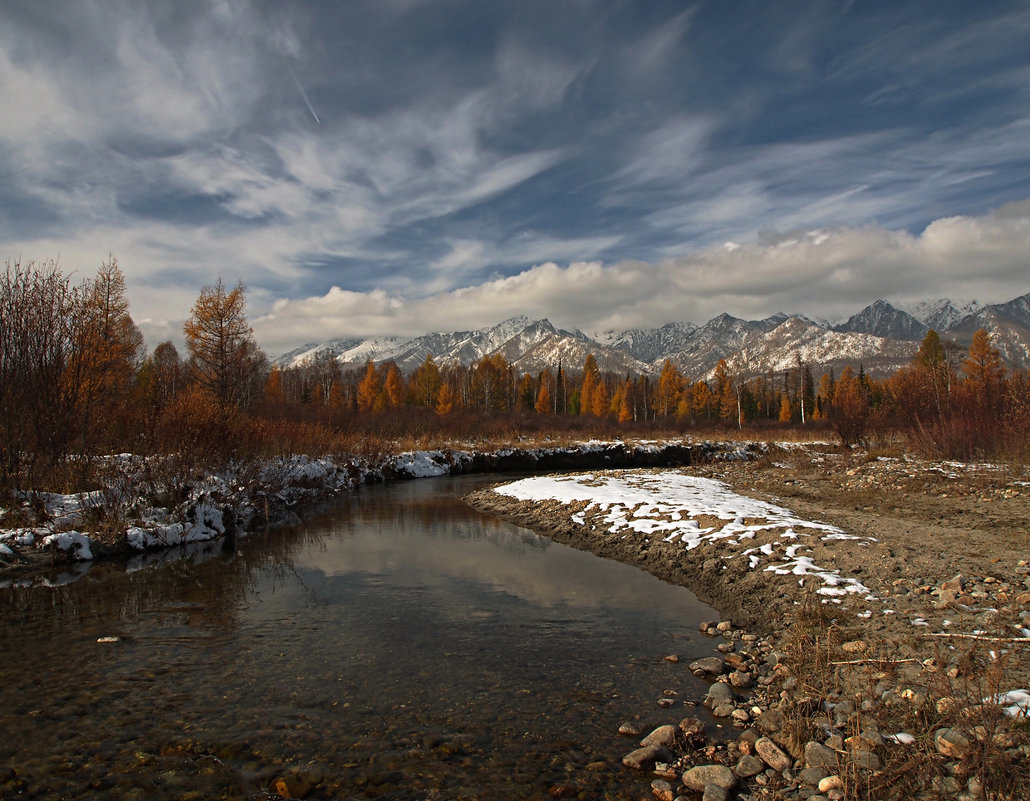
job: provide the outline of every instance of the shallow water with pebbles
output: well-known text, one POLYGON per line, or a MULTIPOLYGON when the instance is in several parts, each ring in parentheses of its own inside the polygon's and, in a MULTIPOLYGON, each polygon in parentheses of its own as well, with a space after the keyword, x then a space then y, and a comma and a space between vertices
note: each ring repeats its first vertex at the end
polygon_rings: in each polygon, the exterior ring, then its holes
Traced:
POLYGON ((621 721, 638 718, 641 729, 697 712, 681 703, 704 696, 704 685, 684 667, 691 659, 710 654, 710 643, 696 633, 698 621, 717 616, 686 590, 666 584, 639 570, 567 547, 471 510, 459 498, 495 477, 439 478, 362 488, 302 525, 240 540, 236 551, 212 550, 130 571, 123 565, 96 565, 81 580, 55 585, 0 589, 0 688, 0 798, 252 799, 284 792, 311 798, 523 798, 582 793, 598 798, 648 794, 648 780, 619 765, 628 744, 615 733, 621 721), (674 699, 675 709, 658 707, 661 696, 674 699))

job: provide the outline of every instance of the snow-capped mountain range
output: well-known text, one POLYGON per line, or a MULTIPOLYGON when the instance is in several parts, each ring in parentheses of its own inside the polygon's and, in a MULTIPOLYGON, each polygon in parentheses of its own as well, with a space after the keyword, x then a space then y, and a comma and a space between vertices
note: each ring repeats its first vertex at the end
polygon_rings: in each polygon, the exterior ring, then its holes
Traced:
POLYGON ((593 353, 601 369, 619 373, 658 374, 667 358, 689 377, 709 376, 720 359, 725 359, 734 374, 746 376, 788 369, 800 362, 821 369, 863 366, 871 374, 892 372, 910 361, 919 343, 930 329, 965 348, 978 328, 987 329, 1009 366, 1024 369, 1030 366, 1030 293, 1005 303, 957 305, 946 298, 905 307, 879 299, 843 322, 814 321, 801 315, 777 314, 761 320, 747 321, 723 313, 699 327, 690 323, 670 323, 659 328, 599 332, 592 335, 557 328, 548 321, 518 316, 484 329, 449 333, 434 333, 412 338, 382 337, 363 339, 338 339, 302 346, 274 360, 281 367, 297 366, 316 359, 333 358, 345 369, 359 367, 369 360, 379 363, 393 360, 405 373, 415 369, 430 355, 439 364, 471 364, 486 356, 501 355, 520 372, 536 372, 561 365, 570 369, 580 369, 587 354, 593 353))

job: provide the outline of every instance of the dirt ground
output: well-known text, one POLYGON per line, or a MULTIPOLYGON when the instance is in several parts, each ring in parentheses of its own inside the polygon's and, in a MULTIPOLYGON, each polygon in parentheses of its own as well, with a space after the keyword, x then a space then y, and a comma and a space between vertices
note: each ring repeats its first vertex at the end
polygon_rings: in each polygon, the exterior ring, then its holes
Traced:
MULTIPOLYGON (((717 462, 685 469, 688 473, 723 480, 739 493, 787 507, 805 519, 829 523, 861 538, 844 542, 812 541, 813 561, 861 581, 876 597, 875 601, 851 598, 827 609, 848 639, 865 641, 870 652, 896 659, 929 657, 943 645, 979 641, 1008 653, 1006 680, 1015 688, 1030 688, 1030 557, 1030 473, 1022 466, 924 461, 913 457, 844 450, 829 444, 774 448, 758 460, 717 462)), ((795 577, 748 570, 744 559, 732 559, 727 546, 705 544, 690 552, 677 545, 612 536, 598 526, 573 524, 568 507, 556 502, 527 504, 484 490, 468 499, 474 506, 571 545, 637 565, 670 582, 686 586, 736 624, 762 634, 782 633, 811 590, 795 577)))

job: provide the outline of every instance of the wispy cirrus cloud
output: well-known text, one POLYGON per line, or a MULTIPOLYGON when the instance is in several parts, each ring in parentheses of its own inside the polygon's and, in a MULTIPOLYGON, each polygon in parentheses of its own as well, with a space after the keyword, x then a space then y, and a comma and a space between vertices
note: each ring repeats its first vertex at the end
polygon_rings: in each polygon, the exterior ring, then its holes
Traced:
POLYGON ((980 284, 1012 289, 1014 272, 996 248, 1008 252, 1011 222, 986 236, 990 210, 1030 196, 1030 58, 1024 48, 1030 14, 1020 8, 909 3, 869 15, 859 5, 683 4, 677 2, 486 5, 463 0, 441 7, 417 2, 280 4, 265 0, 201 4, 84 0, 42 4, 13 0, 0 8, 0 181, 0 258, 60 258, 66 268, 89 273, 112 251, 126 270, 134 316, 146 322, 149 337, 174 335, 200 287, 219 274, 244 280, 268 350, 322 337, 314 325, 352 331, 444 327, 442 309, 466 326, 505 313, 548 314, 573 326, 706 317, 703 303, 747 313, 776 301, 781 283, 812 307, 909 291, 909 286, 940 286, 933 294, 968 294, 968 271, 953 270, 948 257, 974 263, 980 284), (952 240, 968 234, 983 258, 952 240), (804 231, 833 232, 817 245, 804 231))

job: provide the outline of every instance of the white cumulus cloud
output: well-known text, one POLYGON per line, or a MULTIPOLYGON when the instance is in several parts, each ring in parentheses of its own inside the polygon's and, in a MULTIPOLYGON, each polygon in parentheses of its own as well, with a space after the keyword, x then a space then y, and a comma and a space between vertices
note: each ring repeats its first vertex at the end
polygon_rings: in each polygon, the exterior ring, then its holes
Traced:
MULTIPOLYGON (((273 353, 299 342, 351 335, 407 335, 481 327, 517 314, 549 318, 557 325, 588 330, 658 326, 671 321, 702 322, 723 311, 742 317, 759 317, 781 311, 819 316, 849 315, 880 296, 904 302, 949 295, 958 300, 975 297, 985 303, 1009 300, 1030 290, 1027 255, 1030 251, 1030 205, 1024 202, 981 217, 952 217, 936 220, 917 235, 870 226, 764 236, 747 244, 719 245, 652 263, 638 261, 542 263, 517 274, 458 289, 407 297, 378 290, 364 293, 333 289, 325 295, 277 302, 271 314, 254 321, 259 340, 273 353)), ((460 243, 447 258, 459 261, 477 250, 468 243, 460 243)))

